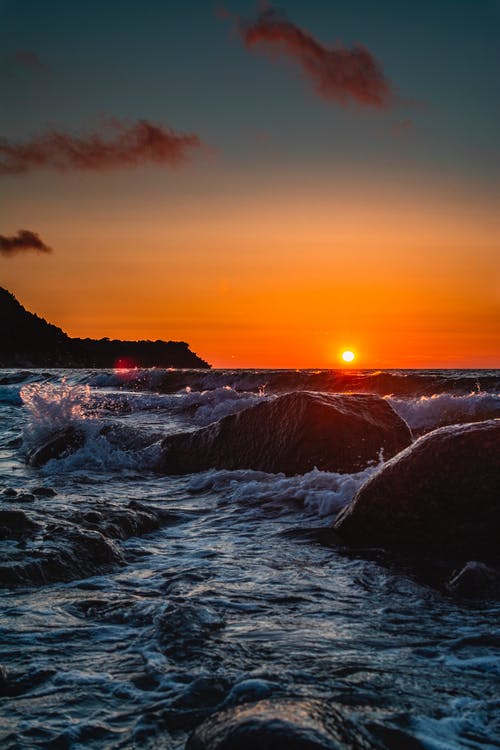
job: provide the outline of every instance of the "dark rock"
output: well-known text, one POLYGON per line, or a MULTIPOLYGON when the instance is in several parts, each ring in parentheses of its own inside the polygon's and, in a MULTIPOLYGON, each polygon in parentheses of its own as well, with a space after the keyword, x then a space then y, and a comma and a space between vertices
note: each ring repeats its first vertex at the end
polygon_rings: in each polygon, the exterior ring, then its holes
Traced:
POLYGON ((25 512, 21 510, 0 510, 0 538, 6 539, 11 538, 18 538, 31 535, 40 528, 40 525, 27 516, 25 512))
POLYGON ((500 569, 475 561, 469 561, 463 568, 454 574, 448 584, 449 590, 456 594, 467 598, 480 599, 500 599, 500 569))
POLYGON ((81 512, 76 512, 71 515, 71 521, 79 526, 89 528, 89 524, 108 538, 124 540, 133 536, 140 536, 155 530, 161 526, 162 513, 151 510, 137 510, 126 508, 108 509, 104 513, 93 510, 81 512))
POLYGON ((52 488, 44 486, 39 486, 32 489, 32 493, 38 497, 52 497, 57 495, 57 492, 52 488))
POLYGON ((213 633, 223 628, 225 624, 223 620, 213 608, 190 602, 180 600, 169 602, 155 619, 155 623, 158 641, 163 651, 173 658, 180 659, 202 652, 206 641, 213 633))
POLYGON ((162 441, 163 455, 159 469, 171 474, 193 473, 211 468, 232 470, 245 468, 290 475, 305 473, 315 468, 326 471, 355 472, 378 460, 382 451, 386 458, 395 454, 411 442, 411 434, 407 425, 394 411, 388 402, 377 396, 365 394, 348 395, 295 392, 259 404, 196 431, 168 436, 162 441))
POLYGON ((98 532, 73 528, 68 528, 55 539, 51 539, 52 533, 45 538, 45 543, 30 555, 26 553, 21 557, 17 556, 0 566, 0 582, 9 585, 38 585, 61 581, 69 581, 98 574, 117 564, 124 562, 122 554, 117 546, 98 532))
POLYGON ((472 556, 483 560, 498 559, 500 555, 500 419, 484 422, 441 428, 422 437, 386 464, 362 486, 349 506, 342 511, 334 526, 335 531, 349 544, 356 547, 379 547, 405 553, 416 553, 448 559, 470 560, 472 556))
POLYGON ((32 502, 35 500, 35 496, 31 493, 24 493, 24 492, 18 494, 15 499, 15 502, 32 502))
POLYGON ((34 449, 27 457, 28 462, 31 466, 38 467, 46 464, 49 460, 63 458, 77 451, 85 443, 85 436, 82 430, 70 426, 52 435, 40 446, 34 449))
POLYGON ((382 747, 379 742, 347 717, 342 714, 338 706, 327 706, 319 701, 307 700, 288 700, 276 701, 264 700, 257 703, 242 705, 213 715, 205 721, 192 733, 186 745, 186 750, 270 750, 375 750, 382 747))
POLYGON ((116 540, 122 540, 150 532, 171 521, 171 513, 140 503, 140 509, 132 507, 134 501, 124 508, 110 507, 105 503, 79 511, 57 506, 53 509, 48 503, 42 515, 36 515, 36 522, 21 510, 0 510, 0 538, 12 540, 17 544, 6 545, 0 567, 0 581, 7 585, 35 585, 79 579, 98 574, 124 562, 124 558, 116 540), (28 538, 30 546, 25 546, 28 538))
POLYGON ((195 709, 201 706, 205 707, 215 707, 222 701, 227 692, 230 685, 227 679, 219 676, 200 676, 192 681, 186 689, 171 705, 175 708, 186 708, 195 709))
POLYGON ((17 493, 13 488, 7 488, 3 490, 2 495, 7 498, 12 498, 16 497, 17 493))

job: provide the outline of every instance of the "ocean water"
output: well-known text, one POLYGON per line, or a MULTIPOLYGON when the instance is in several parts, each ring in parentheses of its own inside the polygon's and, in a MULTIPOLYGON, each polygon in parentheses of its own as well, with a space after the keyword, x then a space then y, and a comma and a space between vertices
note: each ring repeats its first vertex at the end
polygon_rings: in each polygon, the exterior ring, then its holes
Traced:
POLYGON ((15 573, 0 593, 0 740, 1 748, 183 748, 191 731, 214 711, 263 698, 332 701, 391 748, 490 749, 500 747, 500 604, 461 599, 379 559, 347 554, 328 541, 327 529, 376 466, 352 475, 315 471, 291 477, 248 470, 213 470, 186 476, 164 476, 154 471, 164 435, 196 428, 283 393, 299 390, 376 393, 386 398, 417 436, 442 425, 500 417, 500 371, 162 371, 2 370, 0 378, 0 512, 18 512, 33 525, 29 534, 0 540, 0 563, 15 573), (25 458, 52 435, 70 425, 82 431, 86 440, 76 451, 37 468, 28 465, 25 458))

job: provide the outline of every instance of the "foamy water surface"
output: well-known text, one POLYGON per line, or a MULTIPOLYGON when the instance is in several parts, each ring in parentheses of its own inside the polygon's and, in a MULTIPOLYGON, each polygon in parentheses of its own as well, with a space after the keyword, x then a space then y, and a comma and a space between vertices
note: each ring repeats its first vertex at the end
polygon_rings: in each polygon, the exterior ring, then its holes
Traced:
MULTIPOLYGON (((375 392, 384 397, 417 435, 443 425, 500 417, 499 371, 356 372, 183 371, 0 371, 0 492, 11 487, 17 494, 0 500, 0 509, 28 512, 41 529, 50 523, 55 545, 60 526, 81 523, 92 533, 92 518, 116 513, 155 512, 160 520, 152 531, 115 537, 116 560, 95 574, 42 584, 6 587, 0 594, 0 663, 6 667, 0 693, 0 746, 7 748, 183 748, 191 730, 217 709, 266 698, 311 698, 335 700, 392 748, 421 747, 433 750, 499 747, 500 606, 496 602, 460 600, 378 560, 347 554, 330 540, 327 532, 337 514, 377 466, 353 475, 317 471, 291 477, 252 471, 211 471, 180 477, 159 476, 154 470, 161 440, 167 434, 194 429, 290 390, 375 392), (36 469, 25 464, 26 455, 54 433, 74 425, 86 436, 82 448, 36 469), (40 486, 52 488, 58 494, 30 496, 40 486)), ((2 541, 4 557, 29 555, 38 542, 2 541)))

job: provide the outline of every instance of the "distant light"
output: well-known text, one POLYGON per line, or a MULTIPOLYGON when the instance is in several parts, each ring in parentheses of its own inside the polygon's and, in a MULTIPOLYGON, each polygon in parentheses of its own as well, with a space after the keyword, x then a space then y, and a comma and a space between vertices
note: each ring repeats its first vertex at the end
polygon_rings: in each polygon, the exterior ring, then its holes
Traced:
POLYGON ((352 351, 348 350, 347 350, 342 353, 342 359, 346 362, 351 362, 355 359, 355 355, 352 351))
POLYGON ((124 370, 137 369, 137 363, 132 358, 124 356, 116 360, 114 364, 114 370, 124 370))

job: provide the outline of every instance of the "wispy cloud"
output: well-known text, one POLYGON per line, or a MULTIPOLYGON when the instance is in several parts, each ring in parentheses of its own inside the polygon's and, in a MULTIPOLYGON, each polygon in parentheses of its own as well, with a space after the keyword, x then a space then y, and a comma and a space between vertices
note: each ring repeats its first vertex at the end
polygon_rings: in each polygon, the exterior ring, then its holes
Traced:
POLYGON ((45 72, 49 69, 42 61, 39 56, 35 51, 27 49, 15 49, 10 56, 12 61, 26 68, 45 72))
POLYGON ((52 249, 42 241, 38 234, 29 230, 19 230, 16 235, 7 236, 5 235, 0 235, 0 255, 8 257, 21 253, 32 251, 45 254, 52 252, 52 249))
POLYGON ((124 124, 112 119, 107 121, 104 128, 100 131, 80 136, 52 130, 22 143, 16 143, 0 138, 0 174, 19 174, 38 169, 54 169, 60 171, 91 171, 100 172, 133 167, 149 163, 172 167, 187 161, 190 150, 202 148, 202 142, 196 134, 179 133, 171 129, 142 120, 132 124, 124 124))
POLYGON ((6 51, 0 58, 0 74, 10 74, 21 68, 31 71, 41 73, 47 73, 49 69, 39 56, 34 50, 18 48, 6 51))
POLYGON ((261 46, 269 52, 280 54, 297 62, 320 96, 343 105, 348 105, 352 100, 368 107, 381 108, 387 107, 392 99, 391 85, 384 75, 381 65, 367 48, 358 44, 349 49, 343 46, 329 48, 323 45, 309 33, 288 20, 284 13, 269 7, 264 9, 253 23, 239 21, 239 31, 247 47, 261 46))

